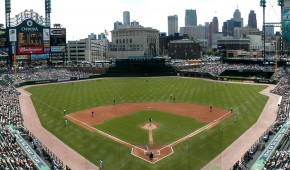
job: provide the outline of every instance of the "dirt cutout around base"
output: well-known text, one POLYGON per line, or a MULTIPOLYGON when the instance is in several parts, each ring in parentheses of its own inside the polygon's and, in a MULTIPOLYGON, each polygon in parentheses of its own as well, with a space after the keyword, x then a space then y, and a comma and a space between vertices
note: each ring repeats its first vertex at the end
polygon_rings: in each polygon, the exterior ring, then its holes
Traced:
POLYGON ((213 107, 211 108, 208 106, 185 103, 176 103, 154 102, 147 102, 145 103, 137 103, 119 104, 115 104, 107 106, 102 106, 88 109, 76 112, 65 116, 69 120, 91 131, 96 132, 120 143, 128 147, 132 148, 131 154, 139 158, 151 163, 155 163, 174 153, 172 147, 203 131, 203 130, 211 128, 224 120, 233 114, 229 111, 213 107), (153 144, 153 139, 152 130, 158 127, 158 125, 152 123, 150 127, 149 123, 144 125, 151 133, 151 143, 150 140, 150 132, 149 135, 149 146, 136 146, 133 144, 128 143, 99 130, 92 127, 93 126, 102 123, 103 121, 126 115, 139 111, 144 110, 148 110, 149 107, 151 111, 152 110, 156 110, 169 113, 191 117, 198 121, 208 123, 207 125, 176 141, 168 145, 163 145, 157 146, 153 144), (152 151, 154 157, 150 160, 149 155, 152 151))

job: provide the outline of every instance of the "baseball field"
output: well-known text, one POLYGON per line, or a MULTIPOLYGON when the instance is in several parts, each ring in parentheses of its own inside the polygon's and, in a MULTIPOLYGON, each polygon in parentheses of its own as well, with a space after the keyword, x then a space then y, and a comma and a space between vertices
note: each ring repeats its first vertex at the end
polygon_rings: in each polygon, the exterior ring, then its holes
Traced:
POLYGON ((103 160, 105 169, 200 169, 216 156, 255 123, 269 98, 259 93, 267 86, 229 83, 174 77, 165 78, 121 78, 99 79, 88 81, 71 82, 59 84, 32 87, 27 89, 30 93, 39 117, 43 126, 69 146, 97 165, 99 160, 103 160), (155 147, 171 145, 173 150, 172 154, 157 161, 147 161, 131 154, 131 146, 142 148, 150 144, 155 147), (175 143, 174 142, 212 123, 218 122, 185 139, 175 143), (144 125, 149 123, 147 118, 152 118, 152 125, 154 129, 143 129, 144 125), (100 131, 124 142, 125 144, 98 132, 100 131), (64 124, 64 119, 69 119, 68 126, 64 124), (229 113, 232 107, 233 113, 229 113), (209 110, 211 105, 213 109, 209 110))

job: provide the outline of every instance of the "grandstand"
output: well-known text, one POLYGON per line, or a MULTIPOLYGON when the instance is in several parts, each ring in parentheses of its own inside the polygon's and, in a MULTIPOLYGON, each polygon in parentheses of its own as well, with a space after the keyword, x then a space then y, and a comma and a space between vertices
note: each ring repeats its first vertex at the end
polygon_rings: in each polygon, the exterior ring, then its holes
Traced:
POLYGON ((52 169, 58 170, 70 168, 63 166, 63 164, 54 154, 49 151, 49 149, 42 145, 40 141, 36 138, 24 127, 23 123, 23 119, 20 108, 19 101, 18 97, 20 94, 15 88, 11 82, 7 81, 8 77, 5 75, 0 75, 0 95, 1 99, 0 104, 0 129, 1 127, 0 136, 0 152, 1 150, 0 159, 1 157, 0 169, 26 169, 30 170, 37 169, 41 169, 45 170, 52 169))

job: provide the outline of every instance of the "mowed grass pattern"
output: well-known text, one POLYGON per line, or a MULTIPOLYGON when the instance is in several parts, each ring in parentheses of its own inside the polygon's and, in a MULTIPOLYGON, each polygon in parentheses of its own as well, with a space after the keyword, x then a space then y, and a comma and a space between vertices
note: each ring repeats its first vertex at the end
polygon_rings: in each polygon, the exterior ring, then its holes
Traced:
POLYGON ((142 124, 148 123, 148 118, 151 117, 153 118, 153 122, 158 124, 158 128, 153 130, 153 137, 155 145, 165 145, 173 142, 183 137, 207 124, 203 123, 197 121, 192 118, 187 117, 153 110, 146 110, 134 113, 117 118, 110 120, 105 121, 101 124, 94 127, 121 139, 132 144, 137 145, 148 145, 149 141, 148 134, 148 130, 141 128, 142 124))
POLYGON ((78 82, 32 87, 27 90, 33 94, 32 99, 43 126, 59 138, 93 162, 97 165, 99 159, 103 159, 106 169, 179 169, 200 169, 211 160, 255 123, 265 105, 268 98, 258 93, 266 87, 261 85, 252 85, 216 82, 202 80, 173 77, 167 77, 163 78, 123 78, 99 79, 88 81, 78 82), (177 102, 210 105, 228 110, 232 107, 238 116, 238 121, 234 124, 231 117, 221 124, 194 137, 178 145, 174 149, 175 153, 171 156, 161 161, 154 165, 149 164, 131 155, 129 149, 109 139, 95 133, 91 133, 69 122, 69 128, 64 128, 63 110, 65 109, 68 114, 77 111, 103 105, 111 105, 115 98, 117 103, 150 102, 171 102, 169 94, 173 94, 177 102))

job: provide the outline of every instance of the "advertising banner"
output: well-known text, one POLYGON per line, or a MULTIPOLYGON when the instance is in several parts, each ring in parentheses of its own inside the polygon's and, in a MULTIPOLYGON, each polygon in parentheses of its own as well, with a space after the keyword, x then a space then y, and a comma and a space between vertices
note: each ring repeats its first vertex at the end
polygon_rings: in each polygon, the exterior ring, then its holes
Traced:
POLYGON ((44 47, 44 53, 46 54, 50 53, 50 47, 44 47))
POLYGON ((9 41, 12 42, 16 42, 17 40, 17 34, 16 29, 9 29, 9 41))
POLYGON ((16 54, 16 49, 15 42, 11 42, 10 45, 10 53, 13 54, 11 55, 16 54))
POLYGON ((50 39, 50 34, 49 29, 43 29, 43 40, 45 41, 49 41, 50 39))
POLYGON ((65 52, 65 46, 51 46, 51 52, 65 52))
POLYGON ((9 52, 9 48, 0 48, 0 52, 3 52, 8 53, 9 52))
POLYGON ((29 47, 18 47, 18 54, 40 54, 44 52, 43 46, 33 46, 29 47))
POLYGON ((0 48, 8 48, 8 37, 6 29, 0 29, 0 48))
POLYGON ((16 55, 16 59, 19 60, 27 60, 31 57, 28 55, 16 55))
POLYGON ((65 35, 66 33, 66 29, 64 28, 51 28, 50 31, 50 35, 65 35))
POLYGON ((31 57, 32 62, 33 61, 38 60, 45 60, 49 59, 49 54, 32 54, 31 57))
POLYGON ((50 47, 50 42, 48 41, 44 41, 44 47, 50 47))

